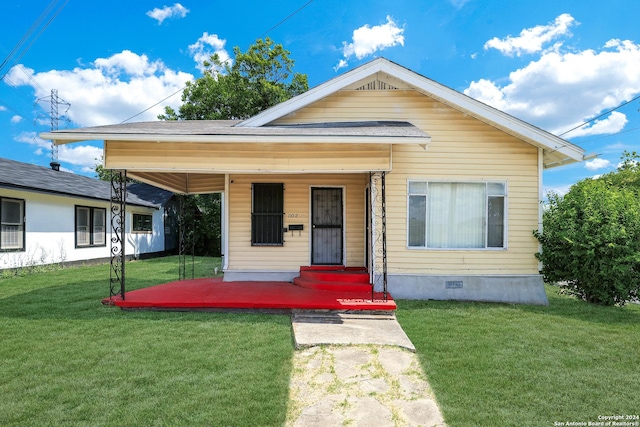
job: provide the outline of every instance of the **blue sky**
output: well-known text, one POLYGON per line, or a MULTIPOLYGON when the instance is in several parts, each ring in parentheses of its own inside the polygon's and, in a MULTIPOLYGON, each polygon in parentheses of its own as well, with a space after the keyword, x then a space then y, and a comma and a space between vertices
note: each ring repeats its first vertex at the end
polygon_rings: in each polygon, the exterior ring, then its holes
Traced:
MULTIPOLYGON (((45 166, 50 162, 49 142, 40 140, 37 133, 51 129, 49 97, 53 88, 71 107, 60 105, 60 128, 90 126, 156 119, 166 104, 178 108, 184 82, 201 76, 200 62, 212 53, 231 54, 235 45, 244 51, 256 38, 268 36, 287 47, 296 63, 296 71, 307 74, 312 87, 381 55, 436 81, 496 107, 558 135, 616 107, 620 108, 563 137, 600 156, 590 161, 545 171, 544 187, 564 193, 575 181, 615 170, 623 150, 640 150, 640 100, 621 105, 640 95, 640 28, 633 17, 640 16, 640 4, 637 0, 511 1, 467 0, 414 1, 342 0, 203 1, 185 0, 178 2, 142 1, 15 0, 3 6, 0 21, 0 156, 45 166)), ((79 143, 58 148, 63 169, 92 176, 96 157, 101 155, 101 144, 79 143)))

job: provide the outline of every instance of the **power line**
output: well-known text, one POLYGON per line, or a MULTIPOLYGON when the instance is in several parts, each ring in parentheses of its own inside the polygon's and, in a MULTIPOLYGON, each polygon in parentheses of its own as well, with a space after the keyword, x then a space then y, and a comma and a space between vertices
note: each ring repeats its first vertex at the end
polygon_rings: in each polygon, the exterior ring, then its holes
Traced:
MULTIPOLYGON (((50 4, 36 20, 23 36, 5 59, 0 65, 0 72, 5 65, 10 69, 11 69, 10 65, 14 64, 20 60, 42 33, 58 15, 69 1, 65 0, 63 4, 57 9, 51 17, 37 33, 33 36, 35 31, 40 27, 45 18, 54 8, 57 0, 52 0, 50 4), (25 47, 22 46, 27 43, 29 44, 25 47)), ((7 70, 0 76, 0 80, 4 79, 9 70, 7 70)))
POLYGON ((612 134, 604 135, 586 140, 581 142, 581 144, 585 144, 602 139, 612 137, 619 135, 628 133, 640 130, 640 127, 636 127, 634 128, 633 128, 614 133, 612 134))
POLYGON ((640 94, 629 101, 625 102, 622 104, 603 113, 589 120, 584 122, 579 125, 572 128, 558 135, 558 136, 562 136, 573 131, 582 127, 585 125, 590 123, 617 110, 622 107, 631 103, 638 99, 640 99, 640 94))
POLYGON ((0 65, 0 71, 19 50, 23 43, 26 43, 29 38, 41 23, 46 15, 49 13, 55 3, 55 0, 52 0, 47 7, 36 20, 18 42, 0 65))
POLYGON ((127 119, 119 123, 122 124, 146 112, 147 111, 163 102, 172 97, 178 93, 184 90, 187 86, 185 86, 180 89, 176 91, 168 96, 149 107, 142 111, 132 116, 127 119))
MULTIPOLYGON (((640 98, 640 94, 629 101, 626 102, 599 115, 589 120, 584 122, 577 126, 557 135, 559 138, 566 134, 582 127, 585 125, 590 123, 617 110, 622 107, 640 98)), ((553 153, 572 144, 568 141, 565 143, 561 144, 549 153, 553 153)), ((624 133, 623 131, 618 133, 624 133)), ((612 134, 608 136, 613 136, 612 134)))
POLYGON ((305 8, 315 0, 309 0, 309 1, 292 13, 272 27, 260 35, 259 38, 261 38, 282 24, 291 18, 305 8))
MULTIPOLYGON (((293 12, 285 18, 263 33, 257 38, 261 38, 285 22, 294 16, 305 8, 315 0, 309 0, 309 1, 293 12)), ((119 123, 122 124, 140 115, 163 102, 170 98, 174 96, 178 93, 184 90, 187 86, 182 87, 182 88, 161 100, 151 106, 129 118, 119 123)), ((232 58, 228 58, 222 62, 224 63, 230 60, 232 58)))

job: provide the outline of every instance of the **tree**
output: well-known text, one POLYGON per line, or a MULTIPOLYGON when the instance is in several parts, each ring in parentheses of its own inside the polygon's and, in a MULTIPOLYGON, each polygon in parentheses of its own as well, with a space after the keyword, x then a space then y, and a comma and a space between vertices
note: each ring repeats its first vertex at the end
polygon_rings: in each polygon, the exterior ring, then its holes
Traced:
POLYGON ((182 205, 182 215, 179 219, 180 226, 184 228, 185 252, 200 256, 221 256, 221 198, 219 193, 214 194, 203 194, 182 196, 180 202, 182 205))
MULTIPOLYGON (((542 247, 542 251, 535 256, 543 263, 542 274, 547 282, 566 282, 566 289, 572 294, 589 302, 606 305, 622 304, 640 295, 640 186, 640 168, 632 162, 627 164, 624 160, 619 170, 597 179, 587 179, 576 183, 564 197, 550 193, 548 206, 543 215, 543 233, 534 232, 542 247)), ((633 153, 626 153, 628 160, 633 160, 633 153)))
POLYGON ((235 60, 231 63, 227 61, 222 61, 217 54, 212 55, 209 61, 204 62, 205 70, 203 76, 192 82, 187 82, 182 95, 182 103, 177 112, 167 105, 164 114, 157 116, 162 120, 221 120, 246 119, 270 107, 308 90, 307 75, 293 72, 294 60, 289 58, 289 53, 281 44, 277 44, 267 37, 265 40, 259 39, 244 52, 240 51, 239 47, 234 47, 235 60))
MULTIPOLYGON (((216 54, 203 64, 206 68, 203 76, 192 82, 188 82, 182 94, 182 103, 177 112, 170 107, 165 106, 165 114, 157 116, 162 120, 221 120, 246 119, 270 107, 308 90, 307 75, 293 72, 294 60, 289 58, 290 53, 281 44, 277 44, 267 37, 265 40, 259 39, 244 52, 234 46, 235 61, 224 61, 216 54)), ((188 196, 183 199, 185 216, 182 220, 187 230, 187 239, 197 255, 220 255, 221 251, 220 243, 221 231, 220 223, 221 213, 221 203, 220 194, 201 194, 188 196)))
POLYGON ((621 160, 620 164, 616 173, 606 175, 605 178, 613 185, 624 188, 629 188, 640 192, 640 154, 635 151, 632 152, 624 151, 621 160))

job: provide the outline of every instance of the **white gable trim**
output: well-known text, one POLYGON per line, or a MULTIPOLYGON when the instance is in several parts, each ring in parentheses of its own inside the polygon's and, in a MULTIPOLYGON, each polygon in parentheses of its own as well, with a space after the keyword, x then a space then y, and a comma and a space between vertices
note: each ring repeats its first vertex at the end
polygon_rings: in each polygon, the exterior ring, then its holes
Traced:
POLYGON ((257 127, 262 126, 304 107, 325 97, 383 70, 381 57, 344 74, 338 76, 295 97, 274 106, 252 117, 237 124, 236 126, 245 127, 257 127))
POLYGON ((235 125, 242 127, 257 127, 265 125, 321 99, 348 87, 377 73, 383 72, 395 78, 405 82, 416 89, 454 108, 506 132, 545 151, 545 166, 549 167, 564 163, 580 162, 584 160, 584 150, 577 146, 561 138, 494 108, 389 61, 383 58, 379 58, 372 61, 320 85, 298 96, 270 108, 259 114, 235 125))

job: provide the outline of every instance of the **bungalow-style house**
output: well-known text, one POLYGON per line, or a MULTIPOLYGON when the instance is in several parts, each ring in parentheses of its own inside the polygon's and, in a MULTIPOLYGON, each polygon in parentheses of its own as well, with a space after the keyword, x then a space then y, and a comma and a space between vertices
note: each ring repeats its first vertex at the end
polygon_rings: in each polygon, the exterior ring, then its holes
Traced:
MULTIPOLYGON (((110 200, 111 184, 107 182, 50 168, 0 158, 0 269, 15 268, 54 263, 107 262, 110 258, 110 200)), ((150 256, 177 249, 176 233, 170 226, 168 233, 165 227, 165 221, 170 221, 170 215, 174 212, 171 192, 144 184, 130 184, 127 197, 126 253, 131 257, 150 256)))
POLYGON ((62 144, 85 140, 104 140, 105 168, 126 171, 129 176, 177 193, 224 192, 224 280, 292 280, 303 266, 366 267, 377 290, 389 291, 394 298, 475 300, 546 304, 546 297, 536 258, 538 243, 531 231, 541 228, 542 170, 584 160, 584 150, 560 138, 433 81, 380 57, 244 121, 176 121, 121 124, 42 133, 42 137, 62 144))

